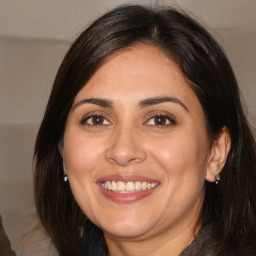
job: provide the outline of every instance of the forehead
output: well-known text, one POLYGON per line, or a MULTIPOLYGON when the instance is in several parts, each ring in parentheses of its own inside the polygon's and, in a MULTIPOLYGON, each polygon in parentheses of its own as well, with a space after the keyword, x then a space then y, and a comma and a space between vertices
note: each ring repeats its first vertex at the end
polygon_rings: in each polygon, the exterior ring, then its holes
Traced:
POLYGON ((96 97, 111 98, 111 100, 140 100, 140 98, 169 96, 178 98, 191 104, 199 104, 196 95, 190 87, 183 75, 177 64, 162 51, 155 47, 149 46, 135 46, 135 47, 119 51, 110 57, 95 73, 81 90, 76 97, 75 102, 84 98, 91 97, 96 97))

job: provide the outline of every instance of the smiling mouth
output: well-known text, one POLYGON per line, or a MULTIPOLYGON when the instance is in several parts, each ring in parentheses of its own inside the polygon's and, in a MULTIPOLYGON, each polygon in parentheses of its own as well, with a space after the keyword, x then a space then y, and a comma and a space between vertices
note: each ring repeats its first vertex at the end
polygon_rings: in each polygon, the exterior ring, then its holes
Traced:
POLYGON ((126 182, 120 181, 104 181, 106 182, 101 182, 101 185, 104 189, 118 193, 133 193, 140 192, 153 189, 154 188, 159 185, 158 184, 157 182, 135 181, 136 182, 130 181, 126 182))

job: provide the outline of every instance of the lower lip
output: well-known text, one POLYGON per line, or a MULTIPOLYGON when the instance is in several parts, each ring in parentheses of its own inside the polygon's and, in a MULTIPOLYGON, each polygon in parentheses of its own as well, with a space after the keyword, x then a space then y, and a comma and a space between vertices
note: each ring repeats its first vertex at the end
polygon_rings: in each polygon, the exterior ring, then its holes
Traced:
POLYGON ((139 192, 125 193, 117 193, 110 190, 108 190, 104 189, 100 184, 99 186, 101 191, 104 195, 104 196, 113 201, 119 203, 130 203, 138 201, 143 199, 151 195, 155 190, 158 186, 155 187, 151 189, 145 190, 139 192))

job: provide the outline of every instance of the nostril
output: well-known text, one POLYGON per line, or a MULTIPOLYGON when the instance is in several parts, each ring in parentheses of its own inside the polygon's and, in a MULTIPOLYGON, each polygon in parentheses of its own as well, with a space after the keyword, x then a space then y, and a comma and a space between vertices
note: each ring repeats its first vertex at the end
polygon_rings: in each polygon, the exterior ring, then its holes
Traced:
POLYGON ((129 164, 136 163, 142 161, 146 158, 146 153, 144 147, 143 148, 144 143, 142 143, 141 139, 136 132, 132 127, 128 127, 123 125, 122 127, 119 126, 117 130, 115 132, 107 145, 105 154, 106 160, 112 163, 115 163, 121 166, 124 166, 129 164))
POLYGON ((121 166, 125 166, 129 164, 134 163, 139 161, 140 160, 134 157, 132 158, 125 156, 119 156, 121 155, 117 156, 107 157, 107 159, 109 162, 117 164, 121 166))
POLYGON ((117 164, 121 166, 125 166, 131 164, 140 162, 145 160, 146 158, 146 153, 141 149, 139 150, 137 149, 133 151, 128 152, 120 151, 113 151, 113 149, 107 149, 106 152, 105 157, 107 161, 117 164))

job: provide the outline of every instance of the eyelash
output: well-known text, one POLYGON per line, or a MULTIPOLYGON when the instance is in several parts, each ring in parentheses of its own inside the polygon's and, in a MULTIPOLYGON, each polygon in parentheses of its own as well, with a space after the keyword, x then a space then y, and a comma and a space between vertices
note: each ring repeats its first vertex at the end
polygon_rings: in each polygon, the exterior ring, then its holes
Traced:
POLYGON ((155 126, 163 128, 167 126, 174 125, 176 124, 176 120, 174 118, 169 116, 170 115, 162 114, 157 114, 153 116, 146 121, 145 124, 149 126, 155 126), (151 120, 156 121, 160 121, 160 119, 164 120, 165 123, 163 124, 149 124, 150 119, 151 120), (170 122, 168 123, 166 125, 166 122, 170 122))
POLYGON ((111 124, 104 116, 96 114, 92 115, 86 117, 82 119, 80 123, 83 125, 92 126, 107 126, 111 124), (93 118, 97 123, 96 119, 98 119, 98 121, 102 121, 103 123, 94 124, 93 122, 93 118), (88 123, 88 119, 89 121, 91 118, 91 123, 88 123), (109 122, 107 123, 109 124, 104 124, 105 121, 109 122))
MULTIPOLYGON (((148 126, 155 126, 160 128, 164 128, 176 124, 176 120, 172 117, 168 115, 164 114, 156 114, 152 116, 144 123, 144 124, 148 126), (163 121, 164 123, 162 124, 157 124, 154 122, 163 121), (154 124, 150 124, 150 123, 153 119, 154 124), (166 121, 167 122, 169 123, 166 124, 166 121)), ((94 114, 84 118, 80 121, 81 125, 85 125, 91 127, 98 127, 107 126, 111 125, 111 122, 103 116, 98 114, 94 114), (90 119, 90 123, 88 122, 90 119), (93 122, 96 121, 96 123, 93 122)))

